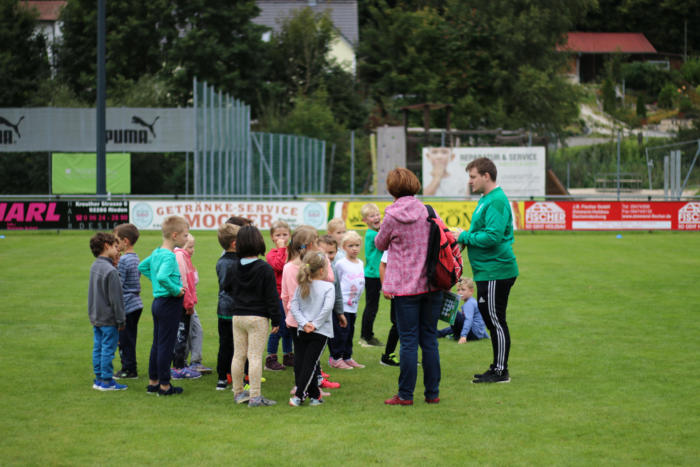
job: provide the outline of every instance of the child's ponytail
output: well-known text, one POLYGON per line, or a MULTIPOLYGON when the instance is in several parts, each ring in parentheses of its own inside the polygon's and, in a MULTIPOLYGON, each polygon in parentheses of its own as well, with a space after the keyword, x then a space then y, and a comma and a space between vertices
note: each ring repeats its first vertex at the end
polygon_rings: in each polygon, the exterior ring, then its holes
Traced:
POLYGON ((326 259, 324 254, 320 252, 308 252, 303 258, 303 262, 297 275, 297 281, 300 292, 300 296, 304 298, 308 297, 310 293, 310 286, 314 278, 322 268, 324 268, 326 264, 326 259))

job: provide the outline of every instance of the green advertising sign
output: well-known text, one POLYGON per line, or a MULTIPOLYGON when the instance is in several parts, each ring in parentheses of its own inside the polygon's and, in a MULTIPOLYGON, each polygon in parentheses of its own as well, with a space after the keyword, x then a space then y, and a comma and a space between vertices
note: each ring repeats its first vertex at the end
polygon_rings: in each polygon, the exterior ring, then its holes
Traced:
MULTIPOLYGON (((52 194, 96 194, 96 153, 52 153, 52 194)), ((131 190, 130 167, 130 153, 107 153, 106 158, 106 188, 108 193, 123 194, 130 194, 131 190)))

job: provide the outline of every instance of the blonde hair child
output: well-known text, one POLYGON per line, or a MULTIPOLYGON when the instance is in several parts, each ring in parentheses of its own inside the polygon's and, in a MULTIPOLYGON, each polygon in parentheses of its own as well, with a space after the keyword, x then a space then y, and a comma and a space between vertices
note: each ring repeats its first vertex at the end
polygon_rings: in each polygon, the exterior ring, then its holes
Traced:
POLYGON ((338 250, 335 258, 332 263, 335 264, 346 255, 342 249, 342 237, 346 234, 347 230, 345 221, 340 218, 334 218, 328 222, 327 227, 327 232, 336 242, 338 246, 338 250))
POLYGON ((329 362, 331 367, 347 370, 355 368, 364 368, 364 365, 357 362, 352 358, 355 323, 359 301, 365 286, 364 268, 363 263, 358 257, 361 246, 361 237, 354 231, 348 231, 342 238, 341 245, 347 256, 338 261, 334 266, 340 283, 343 305, 343 311, 348 325, 344 328, 337 328, 331 344, 331 355, 329 362))
POLYGON ((316 370, 322 353, 329 338, 333 337, 332 313, 335 300, 335 288, 333 283, 323 280, 329 267, 325 254, 320 251, 309 251, 304 256, 296 277, 298 284, 290 305, 290 312, 301 327, 297 332, 297 337, 295 375, 296 388, 294 396, 289 400, 289 404, 296 407, 302 404, 307 395, 310 399, 310 405, 320 405, 322 401, 319 387, 316 383, 316 370))

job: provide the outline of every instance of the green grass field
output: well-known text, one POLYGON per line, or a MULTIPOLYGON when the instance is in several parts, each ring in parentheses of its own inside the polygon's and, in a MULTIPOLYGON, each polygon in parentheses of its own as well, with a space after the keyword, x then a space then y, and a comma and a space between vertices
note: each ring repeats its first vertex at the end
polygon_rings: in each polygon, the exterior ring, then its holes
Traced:
MULTIPOLYGON (((396 392, 398 370, 378 365, 381 349, 355 346, 357 361, 367 364, 367 369, 332 372, 332 379, 342 383, 322 407, 293 409, 286 404, 293 379, 292 371, 264 372, 263 394, 280 402, 276 407, 255 409, 234 405, 231 391, 215 391, 215 374, 184 383, 183 397, 157 398, 145 394, 147 360, 152 334, 150 283, 142 279, 145 312, 141 319, 137 352, 141 377, 124 392, 103 393, 92 390, 92 330, 87 317, 86 296, 91 257, 87 232, 22 233, 5 231, 0 243, 0 357, 2 373, 0 379, 0 465, 95 464, 342 465, 435 465, 480 464, 503 465, 697 464, 700 460, 700 291, 700 233, 623 233, 621 240, 613 233, 517 233, 515 247, 521 275, 512 291, 508 313, 513 341, 510 360, 511 384, 471 385, 471 375, 490 364, 491 348, 487 340, 461 345, 441 339, 441 404, 431 407, 423 403, 420 371, 414 407, 387 407, 381 402, 396 392)), ((194 262, 200 273, 198 312, 205 331, 204 364, 215 366, 217 346, 215 263, 221 252, 213 232, 198 232, 194 262)), ((142 259, 160 242, 157 233, 146 232, 136 246, 142 259)), ((383 342, 389 327, 388 304, 383 298, 375 329, 383 342)))

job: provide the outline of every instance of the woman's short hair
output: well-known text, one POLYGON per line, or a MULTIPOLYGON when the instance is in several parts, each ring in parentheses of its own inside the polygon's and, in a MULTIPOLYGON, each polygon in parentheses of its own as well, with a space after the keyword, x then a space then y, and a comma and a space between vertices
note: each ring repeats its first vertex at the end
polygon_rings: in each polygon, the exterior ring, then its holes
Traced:
POLYGON ((398 198, 405 196, 412 196, 418 193, 421 189, 421 184, 416 175, 408 169, 399 167, 392 170, 387 176, 386 183, 388 191, 393 197, 398 198))

